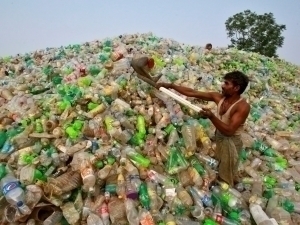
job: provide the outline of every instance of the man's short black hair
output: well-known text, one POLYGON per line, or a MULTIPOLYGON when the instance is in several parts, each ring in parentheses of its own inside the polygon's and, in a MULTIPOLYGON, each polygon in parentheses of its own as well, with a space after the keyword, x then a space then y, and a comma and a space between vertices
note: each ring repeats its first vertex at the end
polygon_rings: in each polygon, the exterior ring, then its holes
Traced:
POLYGON ((211 48, 212 48, 212 44, 211 43, 207 43, 209 44, 206 44, 206 49, 211 48))
POLYGON ((226 74, 225 73, 224 79, 232 82, 234 86, 239 86, 239 90, 238 93, 241 94, 244 92, 247 87, 249 82, 249 78, 243 73, 239 71, 232 71, 234 72, 230 72, 226 74))

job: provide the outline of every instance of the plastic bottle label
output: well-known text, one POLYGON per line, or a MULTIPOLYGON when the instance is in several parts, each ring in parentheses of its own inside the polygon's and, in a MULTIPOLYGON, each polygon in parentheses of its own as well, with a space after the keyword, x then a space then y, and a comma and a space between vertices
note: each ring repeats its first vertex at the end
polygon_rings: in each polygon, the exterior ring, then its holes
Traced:
POLYGON ((152 217, 150 217, 152 216, 147 214, 144 218, 140 221, 141 225, 155 225, 155 224, 152 217))
POLYGON ((208 161, 208 165, 212 167, 216 167, 218 163, 217 162, 215 159, 211 158, 209 158, 208 161))
POLYGON ((156 176, 155 172, 154 172, 150 170, 149 172, 148 170, 148 174, 147 174, 150 180, 155 181, 156 180, 156 176))
POLYGON ((3 195, 7 195, 10 191, 16 188, 20 187, 20 185, 18 181, 13 181, 15 182, 10 182, 5 185, 4 186, 2 192, 3 190, 3 195))
POLYGON ((209 196, 205 195, 201 198, 202 203, 203 202, 207 207, 207 205, 211 200, 211 198, 209 196))
POLYGON ((103 215, 107 215, 108 213, 108 206, 107 205, 103 205, 100 209, 100 214, 103 215))
POLYGON ((90 168, 86 168, 81 171, 81 175, 83 179, 88 176, 93 175, 93 170, 90 168))
POLYGON ((14 150, 14 146, 11 144, 10 140, 7 140, 4 144, 1 151, 3 153, 9 153, 13 151, 14 150))
POLYGON ((223 216, 219 215, 216 215, 216 222, 220 224, 224 223, 223 222, 223 216))

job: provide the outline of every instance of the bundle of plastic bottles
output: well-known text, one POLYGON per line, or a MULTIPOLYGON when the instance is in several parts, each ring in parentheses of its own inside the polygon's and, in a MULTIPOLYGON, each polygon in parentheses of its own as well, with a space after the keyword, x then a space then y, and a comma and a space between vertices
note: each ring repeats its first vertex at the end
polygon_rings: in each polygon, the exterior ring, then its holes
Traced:
MULTIPOLYGON (((0 190, 0 217, 3 224, 73 224, 103 225, 115 224, 147 225, 154 224, 214 225, 256 224, 260 225, 279 224, 300 224, 300 153, 300 118, 299 114, 300 86, 299 80, 300 68, 287 62, 233 49, 214 49, 208 51, 201 47, 181 44, 173 40, 156 37, 151 33, 146 34, 124 35, 114 38, 57 48, 49 48, 19 55, 0 58, 0 122, 0 190), (223 74, 236 69, 245 72, 251 79, 250 84, 244 95, 252 107, 242 135, 244 145, 238 170, 241 180, 233 187, 217 180, 218 162, 214 157, 214 128, 208 120, 198 118, 197 114, 137 78, 130 65, 131 59, 145 54, 154 59, 154 66, 148 71, 152 76, 161 75, 160 82, 170 82, 204 91, 219 90, 223 74)), ((183 96, 195 105, 209 107, 215 112, 216 108, 214 104, 183 96)))

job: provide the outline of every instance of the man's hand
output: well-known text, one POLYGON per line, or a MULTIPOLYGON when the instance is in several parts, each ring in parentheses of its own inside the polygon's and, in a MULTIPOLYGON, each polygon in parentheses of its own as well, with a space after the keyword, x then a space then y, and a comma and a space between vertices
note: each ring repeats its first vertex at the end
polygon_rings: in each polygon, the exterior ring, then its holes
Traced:
POLYGON ((172 84, 170 83, 157 83, 156 86, 157 90, 158 89, 161 87, 163 87, 167 89, 171 88, 172 84))
POLYGON ((207 119, 208 117, 208 119, 212 118, 214 114, 212 113, 210 109, 206 108, 203 108, 199 113, 200 117, 203 118, 207 119))

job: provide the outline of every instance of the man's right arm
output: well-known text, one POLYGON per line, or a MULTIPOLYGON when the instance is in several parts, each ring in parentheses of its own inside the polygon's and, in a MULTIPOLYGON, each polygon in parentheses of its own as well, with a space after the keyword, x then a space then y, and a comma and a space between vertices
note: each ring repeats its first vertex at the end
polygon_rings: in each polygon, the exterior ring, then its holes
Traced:
POLYGON ((224 97, 219 93, 217 92, 202 92, 194 90, 190 88, 176 85, 168 83, 158 83, 156 87, 159 89, 160 87, 164 87, 168 89, 173 89, 182 94, 189 97, 194 97, 202 100, 209 101, 213 101, 217 103, 224 97))

